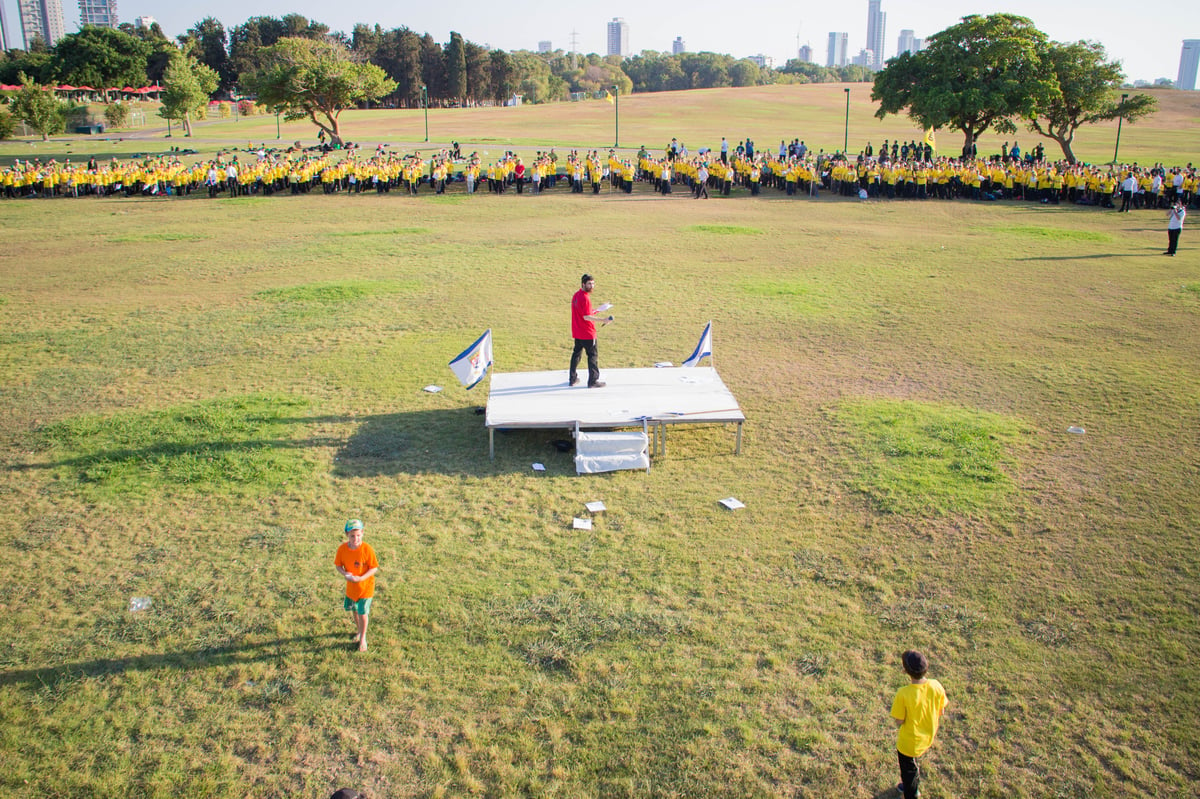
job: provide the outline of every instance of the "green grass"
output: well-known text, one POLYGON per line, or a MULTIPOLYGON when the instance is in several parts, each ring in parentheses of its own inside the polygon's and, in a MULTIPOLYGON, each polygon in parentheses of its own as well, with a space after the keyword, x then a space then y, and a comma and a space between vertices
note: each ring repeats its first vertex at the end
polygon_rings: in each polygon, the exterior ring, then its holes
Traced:
POLYGON ((719 225, 708 224, 704 225, 692 225, 685 229, 690 232, 707 233, 717 235, 752 235, 750 236, 762 235, 763 231, 756 228, 743 226, 719 225))
POLYGON ((131 493, 195 491, 245 490, 260 493, 285 486, 289 481, 304 478, 312 467, 303 460, 302 451, 293 444, 287 424, 307 405, 302 399, 275 397, 244 397, 212 400, 155 413, 127 413, 109 417, 89 416, 67 418, 38 430, 38 438, 55 460, 52 467, 62 478, 93 497, 131 493))
MULTIPOLYGON (((0 605, 0 786, 16 796, 320 796, 352 784, 375 796, 886 796, 896 779, 888 701, 904 680, 897 657, 910 646, 927 651, 952 703, 923 769, 925 797, 1188 797, 1200 791, 1197 552, 1200 374, 1194 258, 1161 259, 1163 231, 1146 216, 1010 203, 864 203, 762 194, 700 204, 639 189, 632 196, 462 197, 290 196, 250 203, 198 200, 5 202, 5 265, 0 278, 0 562, 14 578, 0 605), (461 390, 445 363, 490 327, 499 371, 564 369, 569 353, 566 306, 583 270, 598 276, 597 300, 614 302, 618 321, 600 332, 603 369, 681 360, 711 318, 717 367, 748 416, 740 457, 729 429, 679 426, 651 470, 582 478, 551 443, 566 431, 502 431, 493 461, 480 415, 488 386, 461 390), (382 561, 369 654, 356 655, 331 561, 346 518, 362 518, 382 561), (571 529, 589 499, 607 503, 590 532, 571 529), (729 513, 716 500, 733 495, 747 508, 729 513), (150 597, 150 609, 131 613, 130 598, 150 597)), ((548 129, 589 137, 588 104, 446 118, 527 137, 548 129)), ((709 136, 733 90, 655 99, 695 104, 689 147, 709 136)), ((811 126, 840 136, 844 106, 811 126)), ((1133 127, 1146 148, 1160 153, 1150 120, 1133 127)), ((647 145, 679 133, 646 123, 647 145)), ((747 115, 763 126, 777 108, 747 115)))
POLYGON ((1010 475, 1017 461, 1011 449, 1019 440, 1021 432, 1028 432, 1020 421, 974 410, 891 400, 861 400, 843 403, 833 413, 834 422, 845 430, 854 476, 853 487, 867 496, 880 511, 916 516, 960 514, 1000 516, 1016 486, 1010 475))
POLYGON ((1059 241, 1078 241, 1101 242, 1111 241, 1111 235, 1092 231, 1083 231, 1057 228, 1021 225, 1023 226, 1004 226, 995 229, 997 233, 1005 233, 1022 236, 1059 241))

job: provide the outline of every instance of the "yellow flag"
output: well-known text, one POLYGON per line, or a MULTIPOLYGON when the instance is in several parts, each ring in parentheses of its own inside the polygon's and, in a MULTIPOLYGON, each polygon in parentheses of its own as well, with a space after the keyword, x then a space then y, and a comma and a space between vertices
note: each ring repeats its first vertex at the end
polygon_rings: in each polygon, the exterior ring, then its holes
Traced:
POLYGON ((613 94, 606 90, 605 95, 605 99, 611 104, 615 104, 615 100, 613 94))
POLYGON ((935 133, 932 127, 925 132, 924 143, 929 145, 932 149, 936 150, 936 146, 935 133))

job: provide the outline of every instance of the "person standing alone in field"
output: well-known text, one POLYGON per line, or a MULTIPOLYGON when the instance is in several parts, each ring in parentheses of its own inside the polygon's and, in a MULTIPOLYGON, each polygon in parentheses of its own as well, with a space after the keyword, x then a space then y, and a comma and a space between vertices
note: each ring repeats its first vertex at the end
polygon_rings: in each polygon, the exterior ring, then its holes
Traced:
POLYGON ((367 631, 371 606, 379 563, 373 548, 363 541, 363 523, 356 518, 345 523, 346 542, 339 546, 334 561, 336 571, 346 580, 344 609, 350 613, 356 629, 355 642, 360 653, 367 651, 367 631))
POLYGON ((1186 217, 1186 208, 1181 200, 1176 200, 1172 206, 1168 220, 1168 250, 1163 253, 1165 255, 1175 256, 1177 250, 1179 237, 1180 237, 1184 220, 1186 217))
POLYGON ((935 738, 947 701, 944 689, 938 681, 926 678, 929 666, 927 658, 919 652, 910 649, 902 654, 902 665, 911 682, 899 690, 893 700, 891 715, 898 725, 897 747, 901 781, 897 788, 905 799, 916 799, 919 795, 919 769, 916 761, 929 749, 935 738))

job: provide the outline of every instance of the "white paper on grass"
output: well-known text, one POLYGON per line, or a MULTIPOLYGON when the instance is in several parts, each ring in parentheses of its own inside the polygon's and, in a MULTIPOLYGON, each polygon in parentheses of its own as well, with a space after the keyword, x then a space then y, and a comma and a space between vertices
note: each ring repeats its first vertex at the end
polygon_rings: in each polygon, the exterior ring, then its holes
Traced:
POLYGON ((724 499, 719 500, 719 503, 728 509, 732 510, 736 509, 745 508, 745 504, 733 497, 729 497, 724 499))
POLYGON ((671 362, 661 361, 654 364, 655 368, 668 368, 673 367, 673 363, 671 362))
POLYGON ((540 472, 545 471, 545 467, 543 463, 536 462, 532 464, 532 470, 540 472))
POLYGON ((423 391, 430 393, 437 393, 442 391, 442 387, 435 385, 431 385, 424 387, 423 391))
POLYGON ((573 520, 573 529, 584 530, 589 530, 593 529, 592 520, 588 518, 583 518, 575 517, 573 520))
POLYGON ((1071 426, 1067 428, 1067 432, 1073 434, 1082 435, 1086 432, 1083 427, 1075 426, 1071 426))
POLYGON ((594 513, 606 511, 606 505, 601 501, 593 501, 584 504, 588 511, 594 513))

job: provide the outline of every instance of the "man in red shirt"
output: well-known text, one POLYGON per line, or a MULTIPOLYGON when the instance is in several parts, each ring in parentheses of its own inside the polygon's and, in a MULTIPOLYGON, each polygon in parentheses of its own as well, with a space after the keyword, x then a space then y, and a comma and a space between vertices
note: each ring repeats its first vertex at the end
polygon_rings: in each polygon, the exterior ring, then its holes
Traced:
POLYGON ((569 384, 574 387, 579 381, 577 369, 581 358, 581 353, 586 352, 588 361, 588 388, 604 387, 605 383, 599 380, 599 372, 595 322, 607 323, 613 321, 613 316, 593 314, 590 297, 595 284, 594 278, 588 274, 584 274, 581 279, 581 288, 573 295, 571 315, 574 349, 570 360, 569 377, 569 384))

